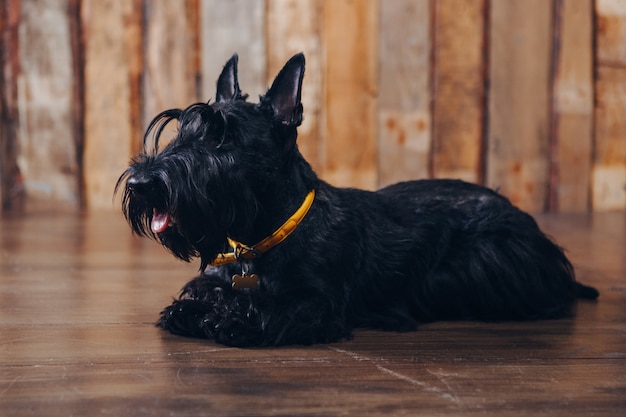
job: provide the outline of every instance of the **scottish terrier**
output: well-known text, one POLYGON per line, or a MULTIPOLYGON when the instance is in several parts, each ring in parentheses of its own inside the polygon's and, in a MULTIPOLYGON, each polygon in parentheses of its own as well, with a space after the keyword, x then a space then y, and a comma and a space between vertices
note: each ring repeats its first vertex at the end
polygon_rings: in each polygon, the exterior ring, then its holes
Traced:
POLYGON ((181 260, 200 259, 201 273, 183 288, 180 297, 162 312, 158 325, 176 334, 211 339, 227 345, 244 346, 327 343, 351 337, 353 328, 364 327, 396 331, 412 331, 421 323, 439 320, 533 320, 570 316, 577 298, 595 299, 599 292, 575 281, 573 268, 561 249, 540 231, 534 219, 493 190, 457 180, 421 180, 398 183, 374 192, 349 188, 335 188, 319 178, 297 149, 297 129, 302 120, 301 90, 305 67, 304 55, 298 53, 287 62, 258 103, 249 103, 238 86, 236 53, 226 64, 217 82, 216 101, 163 111, 152 120, 144 137, 144 151, 136 156, 117 182, 116 189, 123 188, 122 204, 125 217, 136 234, 154 238, 181 260), (158 142, 167 123, 177 120, 178 132, 161 151, 158 142))

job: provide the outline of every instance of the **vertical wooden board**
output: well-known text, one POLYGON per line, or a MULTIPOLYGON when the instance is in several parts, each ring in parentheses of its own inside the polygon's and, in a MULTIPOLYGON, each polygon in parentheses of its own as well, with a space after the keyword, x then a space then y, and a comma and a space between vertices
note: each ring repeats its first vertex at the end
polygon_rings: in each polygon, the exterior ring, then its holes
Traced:
POLYGON ((4 67, 6 48, 4 35, 6 32, 6 0, 0 0, 0 212, 2 212, 4 207, 5 191, 6 187, 4 183, 6 179, 4 167, 10 162, 7 154, 6 153, 5 146, 8 142, 10 136, 6 124, 7 118, 5 114, 5 100, 6 82, 4 67))
POLYGON ((267 0, 267 53, 268 75, 267 84, 270 85, 273 79, 284 64, 291 56, 299 52, 304 52, 306 59, 305 77, 303 82, 302 101, 304 112, 303 124, 298 129, 298 145, 303 155, 318 173, 323 175, 322 139, 320 129, 321 125, 322 71, 322 61, 320 31, 320 22, 322 6, 319 0, 267 0))
POLYGON ((144 129, 156 114, 166 109, 173 108, 184 108, 200 99, 199 94, 200 71, 199 62, 199 33, 198 0, 185 0, 181 3, 167 0, 153 0, 145 3, 145 16, 144 55, 145 63, 143 81, 143 117, 144 129))
POLYGON ((136 154, 142 147, 143 126, 142 115, 142 93, 141 83, 144 65, 144 26, 143 5, 145 2, 141 0, 129 0, 124 19, 124 45, 128 63, 128 82, 130 123, 131 145, 131 154, 136 154))
POLYGON ((626 27, 623 22, 626 17, 626 3, 621 0, 595 0, 596 10, 597 49, 596 47, 597 60, 596 64, 599 66, 619 66, 626 64, 626 27))
POLYGON ((596 211, 626 209, 626 3, 619 0, 598 0, 596 4, 597 8, 597 46, 596 91, 594 156, 592 172, 592 208, 596 211))
POLYGON ((590 194, 591 160, 593 128, 593 69, 592 34, 593 9, 591 0, 557 0, 555 4, 555 71, 553 105, 553 114, 555 130, 553 159, 555 179, 551 192, 552 208, 563 212, 583 212, 589 210, 590 194))
POLYGON ((72 72, 73 76, 72 101, 72 127, 74 142, 77 170, 76 184, 79 203, 81 208, 85 208, 85 193, 83 169, 84 141, 84 101, 85 97, 84 90, 84 45, 83 41, 81 16, 82 0, 68 0, 68 6, 67 11, 68 15, 70 36, 70 45, 72 52, 72 72))
POLYGON ((550 69, 551 43, 552 2, 540 0, 491 1, 489 45, 490 50, 489 75, 490 79, 486 179, 488 187, 497 188, 515 204, 526 210, 535 212, 546 210, 548 198, 550 142, 549 135, 549 95, 548 90, 550 69))
POLYGON ((594 211, 619 210, 626 210, 626 68, 616 68, 604 66, 599 66, 596 72, 597 76, 596 83, 595 134, 595 148, 592 175, 592 207, 594 211))
POLYGON ((81 11, 85 42, 85 128, 84 173, 85 193, 88 206, 92 208, 111 208, 113 188, 119 176, 127 166, 130 156, 136 149, 141 140, 141 124, 139 96, 139 76, 141 69, 141 0, 126 1, 108 0, 84 0, 81 11))
POLYGON ((239 53, 239 82, 242 92, 249 94, 252 99, 256 98, 267 90, 266 77, 265 17, 266 8, 265 0, 232 0, 228 1, 218 0, 201 0, 201 15, 202 93, 204 101, 215 97, 215 89, 217 78, 227 60, 235 53, 239 53))
POLYGON ((1 66, 0 81, 0 181, 1 201, 2 211, 19 210, 24 209, 24 191, 21 174, 17 163, 18 153, 18 98, 17 89, 19 69, 18 43, 20 11, 20 0, 1 0, 0 5, 0 62, 1 66))
POLYGON ((378 182, 376 154, 377 98, 378 2, 365 0, 325 0, 324 5, 324 14, 323 43, 325 50, 324 113, 325 161, 324 178, 335 185, 375 189, 378 182))
POLYGON ((482 182, 481 165, 483 134, 485 69, 484 36, 486 4, 484 0, 449 0, 435 2, 434 25, 433 101, 433 136, 432 169, 434 177, 447 178, 457 178, 476 183, 482 182))
POLYGON ((78 180, 79 174, 75 134, 73 122, 74 76, 70 26, 67 0, 22 0, 21 5, 19 39, 19 59, 21 71, 18 80, 19 120, 19 144, 20 148, 18 161, 24 180, 28 204, 54 201, 79 206, 78 180))
POLYGON ((380 54, 379 58, 380 74, 380 91, 378 121, 379 126, 378 149, 379 176, 378 185, 383 186, 404 180, 423 178, 429 176, 429 162, 431 138, 430 47, 430 0, 425 0, 380 1, 380 54))

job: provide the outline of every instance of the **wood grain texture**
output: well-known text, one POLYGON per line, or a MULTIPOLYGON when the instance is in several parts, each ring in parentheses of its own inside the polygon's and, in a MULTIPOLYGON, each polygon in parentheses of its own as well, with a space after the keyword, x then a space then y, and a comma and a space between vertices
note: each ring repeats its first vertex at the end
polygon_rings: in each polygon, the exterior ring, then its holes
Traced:
POLYGON ((19 47, 20 2, 16 0, 5 0, 0 3, 0 62, 1 68, 0 89, 0 179, 1 206, 3 211, 23 210, 25 203, 25 195, 22 176, 17 162, 19 153, 19 116, 18 105, 19 47))
POLYGON ((430 164, 431 128, 430 56, 431 52, 430 19, 431 9, 429 0, 380 1, 380 3, 379 90, 378 117, 378 159, 379 171, 378 186, 385 186, 396 182, 429 177, 430 164))
POLYGON ((304 112, 303 122, 298 131, 298 147, 306 159, 319 174, 323 176, 324 160, 322 151, 324 147, 324 139, 322 135, 322 78, 321 25, 322 5, 319 0, 267 0, 267 56, 268 74, 267 85, 269 86, 286 61, 296 53, 303 52, 306 58, 305 78, 303 82, 302 101, 304 112))
POLYGON ((374 189, 378 186, 376 113, 377 101, 378 48, 378 2, 363 0, 325 0, 324 5, 324 17, 323 40, 325 52, 324 95, 325 119, 324 123, 325 153, 326 166, 324 172, 324 178, 334 185, 374 189))
POLYGON ((142 135, 141 110, 139 98, 141 67, 141 1, 137 0, 120 2, 113 0, 84 0, 82 7, 82 21, 85 37, 85 144, 84 155, 86 198, 88 206, 95 209, 112 207, 113 188, 119 176, 126 167, 131 155, 139 149, 142 135))
POLYGON ((590 187, 593 135, 593 1, 560 0, 555 3, 555 71, 553 85, 554 93, 553 102, 554 144, 553 167, 555 179, 552 189, 552 209, 567 212, 583 212, 588 210, 590 205, 590 187))
POLYGON ((624 210, 626 206, 626 122, 624 116, 626 112, 626 72, 623 68, 601 67, 597 71, 596 87, 595 134, 594 159, 592 177, 592 201, 593 209, 597 211, 612 210, 624 210))
POLYGON ((550 69, 551 45, 552 3, 542 0, 511 0, 507 1, 492 1, 491 6, 489 42, 489 77, 490 81, 489 98, 488 144, 486 166, 486 184, 493 188, 497 188, 515 204, 529 211, 542 211, 546 209, 548 198, 550 142, 549 135, 549 97, 548 90, 550 69))
POLYGON ((442 322, 423 325, 417 332, 399 333, 358 330, 353 340, 327 345, 256 349, 233 349, 207 341, 183 338, 164 333, 152 325, 159 311, 196 272, 197 266, 178 262, 154 242, 133 238, 119 213, 95 212, 81 217, 71 213, 0 217, 0 408, 6 416, 91 416, 108 415, 157 416, 337 416, 341 415, 372 416, 407 415, 448 416, 474 415, 500 417, 537 415, 622 417, 626 412, 626 309, 626 253, 626 218, 620 213, 540 216, 537 221, 569 251, 580 279, 599 288, 602 296, 596 303, 580 302, 577 317, 552 321, 490 323, 468 322, 442 322))
POLYGON ((142 105, 143 113, 143 128, 145 129, 154 116, 165 109, 176 108, 185 108, 189 105, 201 100, 200 96, 200 84, 201 76, 200 72, 199 25, 199 0, 186 0, 182 2, 173 2, 166 0, 153 0, 145 3, 144 32, 145 67, 143 73, 143 101, 142 105))
POLYGON ((457 178, 476 183, 482 183, 482 168, 485 79, 485 28, 486 6, 485 1, 467 0, 435 1, 434 25, 433 68, 433 130, 432 173, 435 178, 457 178))
POLYGON ((2 76, 0 78, 0 211, 4 208, 4 190, 7 188, 5 184, 5 176, 4 168, 10 161, 6 154, 5 145, 8 141, 9 135, 5 125, 6 124, 5 107, 6 107, 5 88, 6 79, 4 73, 4 64, 6 47, 4 41, 4 35, 6 32, 6 14, 5 3, 4 1, 0 3, 0 68, 2 76))
POLYGON ((592 182, 592 205, 594 210, 626 210, 626 116, 626 39, 626 4, 620 1, 610 0, 597 0, 597 51, 595 124, 592 182))
POLYGON ((67 0, 25 0, 21 2, 18 52, 20 71, 18 81, 19 147, 19 163, 29 204, 39 204, 52 200, 75 206, 79 204, 78 180, 80 176, 74 126, 74 104, 75 95, 74 70, 70 20, 72 16, 68 14, 69 4, 67 0))
POLYGON ((79 203, 78 207, 84 209, 86 205, 84 177, 84 153, 85 131, 85 78, 84 41, 81 16, 82 0, 68 0, 68 5, 67 9, 70 35, 70 41, 72 53, 73 92, 72 105, 72 126, 75 150, 77 169, 77 178, 76 178, 79 203))
POLYGON ((265 93, 268 87, 266 72, 267 68, 265 39, 266 1, 231 0, 226 2, 219 0, 200 0, 201 53, 202 81, 202 100, 206 101, 215 97, 215 88, 217 79, 226 61, 235 53, 239 53, 239 82, 242 92, 249 94, 254 101, 261 94, 265 93))

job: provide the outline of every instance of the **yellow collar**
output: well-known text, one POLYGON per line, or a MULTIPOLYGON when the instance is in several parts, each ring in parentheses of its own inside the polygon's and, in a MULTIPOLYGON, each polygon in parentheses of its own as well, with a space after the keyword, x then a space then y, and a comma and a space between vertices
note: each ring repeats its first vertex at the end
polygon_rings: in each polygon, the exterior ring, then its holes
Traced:
POLYGON ((234 250, 231 252, 218 254, 216 258, 211 264, 213 266, 218 266, 230 263, 236 262, 242 259, 247 260, 252 260, 281 243, 293 232, 302 221, 308 212, 314 200, 315 194, 315 190, 311 190, 307 195, 303 203, 290 218, 271 235, 255 245, 248 246, 227 237, 230 247, 234 250))

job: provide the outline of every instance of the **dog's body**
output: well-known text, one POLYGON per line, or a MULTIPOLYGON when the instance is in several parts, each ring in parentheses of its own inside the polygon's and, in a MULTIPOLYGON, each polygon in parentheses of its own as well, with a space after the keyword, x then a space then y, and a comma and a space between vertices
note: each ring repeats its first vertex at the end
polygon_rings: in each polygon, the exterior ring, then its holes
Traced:
POLYGON ((298 55, 289 60, 259 104, 247 103, 238 86, 236 55, 226 64, 217 84, 216 102, 163 112, 154 119, 145 136, 156 129, 154 153, 142 153, 121 177, 118 186, 125 181, 124 212, 135 232, 154 237, 182 260, 200 256, 203 273, 185 286, 179 299, 163 311, 159 325, 177 334, 215 339, 224 344, 240 346, 330 342, 349 337, 354 327, 368 327, 399 331, 414 330, 420 322, 447 319, 512 320, 554 318, 570 315, 576 297, 597 298, 597 290, 576 283, 572 266, 560 249, 541 232, 532 217, 511 205, 507 199, 487 188, 453 180, 424 180, 399 183, 375 192, 336 188, 320 180, 299 152, 295 141, 302 114, 300 96, 305 57, 298 55), (179 134, 164 150, 158 153, 158 139, 164 125, 173 119, 179 120, 179 134), (238 283, 241 278, 252 279, 246 284, 238 283))

